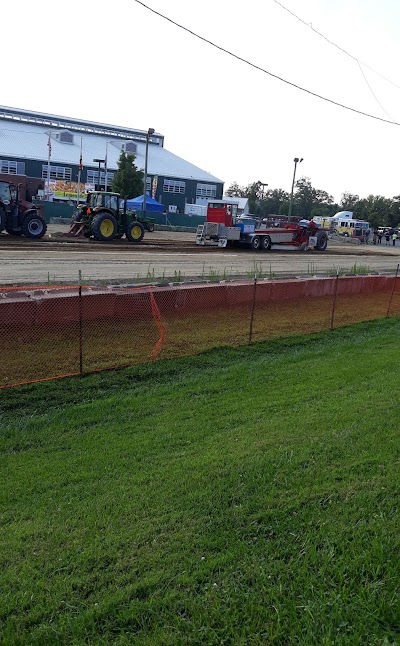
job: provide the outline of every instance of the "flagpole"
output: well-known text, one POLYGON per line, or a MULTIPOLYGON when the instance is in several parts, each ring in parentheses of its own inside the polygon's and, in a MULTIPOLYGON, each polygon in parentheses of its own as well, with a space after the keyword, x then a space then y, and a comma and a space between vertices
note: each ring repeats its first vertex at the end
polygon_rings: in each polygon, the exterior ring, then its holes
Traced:
POLYGON ((82 160, 82 138, 81 136, 80 151, 79 169, 78 176, 78 181, 77 200, 77 207, 79 207, 80 193, 81 180, 82 160))
POLYGON ((107 192, 107 164, 108 146, 108 140, 106 143, 105 166, 105 192, 107 192))
POLYGON ((51 131, 49 131, 48 142, 48 154, 47 175, 47 201, 50 201, 50 168, 51 148, 51 131))

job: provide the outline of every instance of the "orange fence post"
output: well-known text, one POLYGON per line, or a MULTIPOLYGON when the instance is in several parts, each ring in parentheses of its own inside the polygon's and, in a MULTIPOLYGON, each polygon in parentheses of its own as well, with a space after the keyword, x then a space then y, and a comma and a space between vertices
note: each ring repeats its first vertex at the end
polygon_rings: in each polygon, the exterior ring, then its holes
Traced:
POLYGON ((390 311, 393 298, 396 285, 399 271, 399 264, 397 264, 396 273, 394 277, 392 290, 391 293, 387 310, 387 312, 386 316, 389 317, 390 315, 390 311))

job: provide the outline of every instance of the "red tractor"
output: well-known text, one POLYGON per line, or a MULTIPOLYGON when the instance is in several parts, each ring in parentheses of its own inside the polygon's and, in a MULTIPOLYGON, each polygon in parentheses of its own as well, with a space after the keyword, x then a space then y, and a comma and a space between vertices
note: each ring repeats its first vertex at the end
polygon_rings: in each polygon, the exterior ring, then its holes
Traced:
POLYGON ((4 181, 0 181, 0 233, 4 230, 12 236, 19 236, 23 235, 28 238, 39 239, 46 234, 47 226, 43 218, 40 214, 36 206, 29 202, 19 199, 20 185, 16 186, 9 182, 4 181))

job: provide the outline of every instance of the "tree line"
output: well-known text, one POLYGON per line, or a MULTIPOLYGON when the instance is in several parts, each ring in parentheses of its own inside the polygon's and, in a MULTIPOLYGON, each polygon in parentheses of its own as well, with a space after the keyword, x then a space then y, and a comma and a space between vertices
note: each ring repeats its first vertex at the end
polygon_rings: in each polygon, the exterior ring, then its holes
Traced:
MULTIPOLYGON (((313 217, 329 217, 340 211, 353 211, 355 218, 367 220, 373 228, 380 226, 397 228, 400 223, 400 195, 393 197, 392 199, 377 195, 370 195, 365 198, 361 198, 357 195, 347 192, 342 193, 340 203, 335 203, 333 197, 323 190, 314 188, 309 177, 302 177, 296 182, 293 197, 292 215, 309 219, 313 217)), ((240 186, 234 181, 225 193, 231 197, 246 197, 249 201, 249 212, 260 217, 266 217, 270 215, 288 215, 289 208, 290 194, 282 189, 272 189, 264 190, 264 185, 259 180, 246 186, 240 186)))

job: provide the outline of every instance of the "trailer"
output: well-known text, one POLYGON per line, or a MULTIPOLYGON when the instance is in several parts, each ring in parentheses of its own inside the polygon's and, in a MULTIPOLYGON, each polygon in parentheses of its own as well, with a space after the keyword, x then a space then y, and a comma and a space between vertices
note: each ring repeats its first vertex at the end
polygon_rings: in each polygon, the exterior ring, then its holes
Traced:
POLYGON ((274 248, 289 248, 305 250, 312 248, 318 251, 326 251, 328 240, 327 232, 322 230, 318 224, 312 220, 304 220, 280 222, 275 223, 267 220, 260 220, 252 216, 237 216, 237 203, 220 200, 215 200, 208 203, 206 223, 198 226, 196 234, 196 244, 203 246, 213 246, 224 247, 228 245, 237 246, 246 246, 254 250, 268 251, 274 248))

